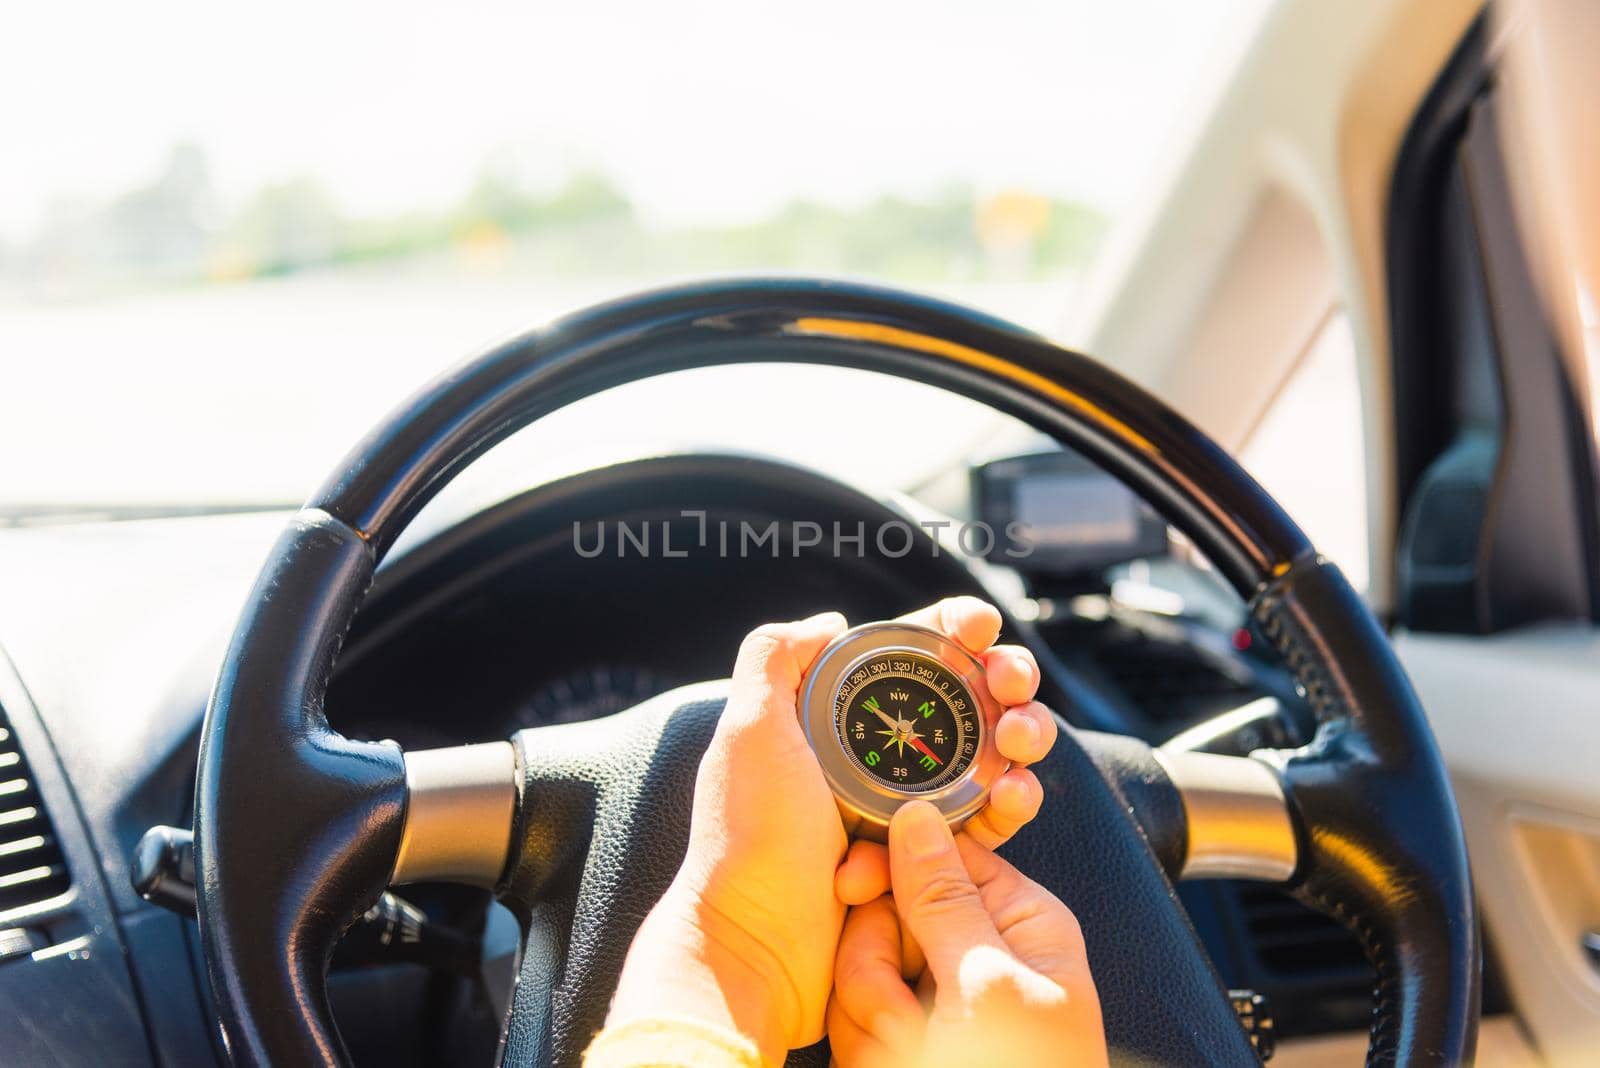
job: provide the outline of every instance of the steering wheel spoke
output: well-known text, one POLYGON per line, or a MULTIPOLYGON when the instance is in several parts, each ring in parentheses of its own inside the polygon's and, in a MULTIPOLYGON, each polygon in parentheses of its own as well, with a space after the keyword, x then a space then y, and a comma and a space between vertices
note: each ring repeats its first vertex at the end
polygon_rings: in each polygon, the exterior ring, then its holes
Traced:
POLYGON ((405 802, 404 771, 398 745, 347 740, 327 725, 321 705, 336 650, 374 567, 370 550, 353 529, 324 513, 312 511, 299 514, 280 537, 246 606, 208 708, 199 761, 195 821, 195 862, 200 878, 197 902, 201 938, 226 1040, 235 1064, 334 1063, 343 1052, 327 1001, 325 972, 338 937, 382 894, 397 848, 405 802))

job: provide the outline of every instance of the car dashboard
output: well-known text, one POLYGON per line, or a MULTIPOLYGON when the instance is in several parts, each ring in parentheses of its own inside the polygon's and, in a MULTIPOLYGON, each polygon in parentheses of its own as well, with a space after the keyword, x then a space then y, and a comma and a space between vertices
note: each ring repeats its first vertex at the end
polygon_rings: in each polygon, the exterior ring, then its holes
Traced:
MULTIPOLYGON (((547 483, 447 521, 386 563, 347 641, 326 701, 331 724, 352 737, 395 739, 410 750, 503 738, 518 729, 610 714, 680 684, 727 675, 740 637, 759 622, 837 608, 853 621, 892 617, 945 594, 974 593, 1003 605, 1007 638, 1033 647, 1044 669, 1041 697, 1073 725, 1162 741, 1230 709, 1256 709, 1206 746, 1238 749, 1303 742, 1310 723, 1291 683, 1241 624, 1243 609, 1182 554, 1050 573, 927 535, 917 501, 884 501, 803 468, 750 456, 690 453, 626 461, 547 483), (874 540, 810 543, 805 523, 872 530, 894 522, 921 532, 916 551, 899 555, 874 540), (730 527, 777 534, 730 552, 715 534, 730 527)), ((222 1062, 194 922, 144 901, 129 884, 129 857, 151 826, 189 826, 199 734, 211 678, 244 596, 285 515, 263 513, 0 529, 0 700, 5 714, 6 812, 33 811, 6 841, 44 841, 0 860, 0 996, 25 1026, 7 1040, 9 1061, 204 1064, 222 1062)), ((412 961, 337 963, 329 984, 342 1031, 357 1063, 420 1064, 493 1057, 517 938, 485 892, 423 885, 401 891, 430 919, 482 944, 482 969, 451 975, 412 961)), ((1179 893, 1226 983, 1266 995, 1281 1037, 1360 1029, 1370 1012, 1371 971, 1348 933, 1272 888, 1227 882, 1186 883, 1179 893)))

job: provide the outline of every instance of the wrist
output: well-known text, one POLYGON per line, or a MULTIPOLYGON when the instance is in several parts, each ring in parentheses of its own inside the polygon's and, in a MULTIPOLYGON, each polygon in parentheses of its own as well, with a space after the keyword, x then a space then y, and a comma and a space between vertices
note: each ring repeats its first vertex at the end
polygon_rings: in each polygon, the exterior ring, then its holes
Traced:
POLYGON ((650 1017, 671 1016, 700 1021, 744 1035, 756 1043, 765 1062, 781 1063, 789 1047, 788 984, 769 952, 700 895, 685 891, 675 883, 646 918, 631 946, 607 1021, 608 1027, 650 1017))

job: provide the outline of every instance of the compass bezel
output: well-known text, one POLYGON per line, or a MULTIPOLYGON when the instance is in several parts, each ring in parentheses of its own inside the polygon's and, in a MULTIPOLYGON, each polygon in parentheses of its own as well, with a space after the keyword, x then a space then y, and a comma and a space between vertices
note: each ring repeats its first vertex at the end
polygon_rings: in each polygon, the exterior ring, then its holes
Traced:
POLYGON ((817 657, 801 689, 800 715, 807 739, 838 802, 848 832, 855 836, 884 840, 892 813, 909 800, 925 800, 933 803, 956 829, 984 806, 992 782, 1010 766, 993 745, 994 728, 1003 710, 990 694, 983 663, 954 640, 930 628, 903 622, 881 622, 860 625, 839 636, 817 657), (960 682, 973 703, 976 751, 967 767, 945 782, 928 789, 899 789, 863 769, 848 751, 836 727, 837 698, 845 682, 861 664, 893 652, 932 659, 960 682))

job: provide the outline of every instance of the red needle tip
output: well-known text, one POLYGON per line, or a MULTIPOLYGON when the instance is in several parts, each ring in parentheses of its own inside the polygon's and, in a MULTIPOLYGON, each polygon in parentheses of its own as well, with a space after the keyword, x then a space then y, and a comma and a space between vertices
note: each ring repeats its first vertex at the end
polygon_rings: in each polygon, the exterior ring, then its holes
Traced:
POLYGON ((909 740, 913 747, 933 760, 937 763, 942 764, 942 760, 935 754, 918 738, 913 737, 909 740))

